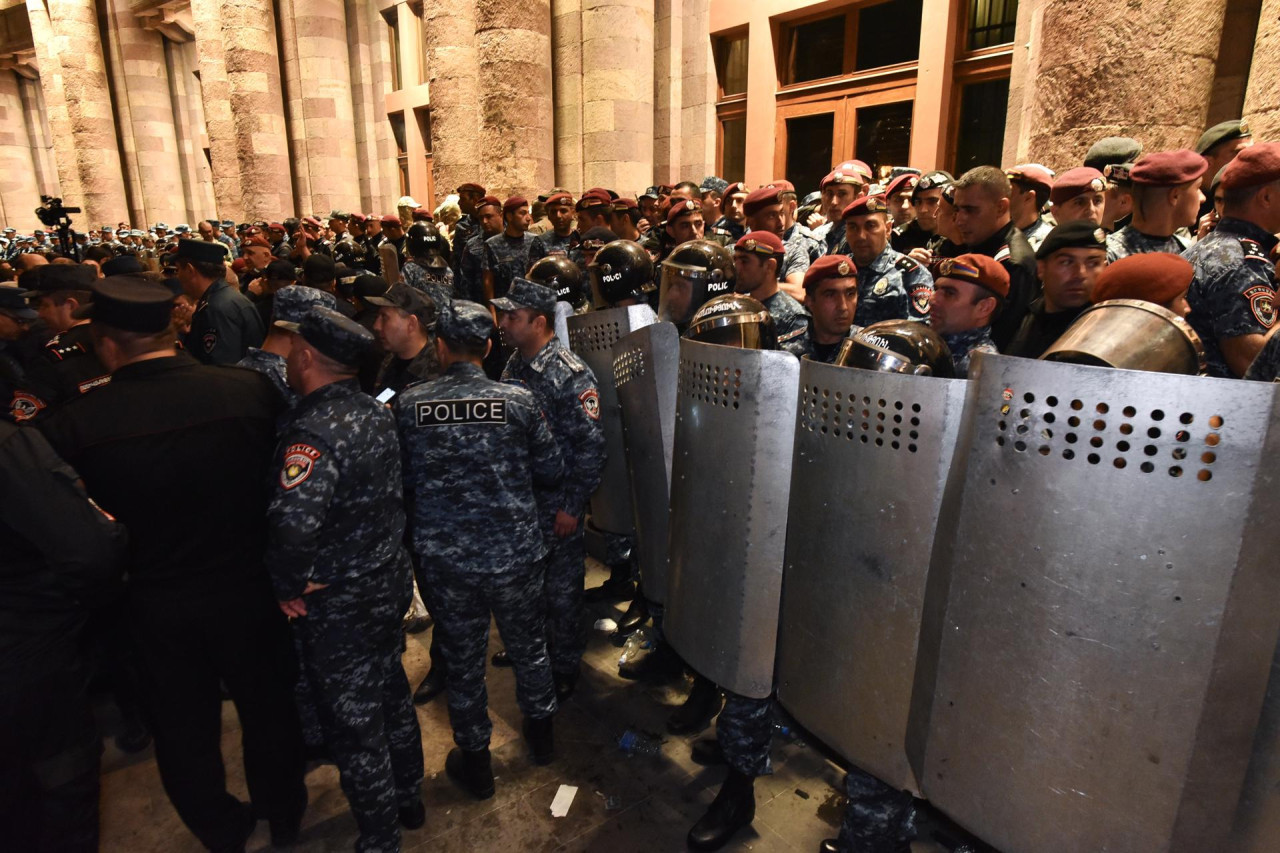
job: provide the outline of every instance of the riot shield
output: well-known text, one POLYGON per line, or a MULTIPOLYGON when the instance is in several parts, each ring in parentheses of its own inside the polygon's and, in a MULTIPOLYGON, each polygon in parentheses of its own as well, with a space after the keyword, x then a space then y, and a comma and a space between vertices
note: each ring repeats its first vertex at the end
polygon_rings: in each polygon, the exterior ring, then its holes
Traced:
MULTIPOLYGON (((600 400, 600 418, 606 441, 607 456, 601 482, 591 499, 590 526, 609 534, 632 535, 634 528, 631 494, 627 473, 619 403, 613 380, 613 345, 620 338, 639 328, 657 322, 656 314, 646 305, 641 305, 595 311, 569 317, 566 321, 572 351, 582 358, 595 374, 600 400)), ((587 536, 588 548, 596 557, 595 538, 587 536)))
POLYGON ((695 670, 727 689, 751 698, 767 698, 772 690, 799 373, 799 361, 787 352, 739 349, 681 339, 671 486, 668 585, 664 630, 672 645, 695 670))
POLYGON ((568 318, 574 316, 575 313, 573 307, 569 303, 562 301, 557 301, 555 307, 554 327, 555 335, 566 348, 572 349, 567 322, 568 318))
POLYGON ((1237 853, 1270 853, 1275 850, 1280 833, 1280 645, 1272 662, 1270 679, 1261 719, 1255 734, 1252 753, 1228 849, 1237 853))
POLYGON ((962 418, 966 381, 839 367, 804 359, 801 371, 778 645, 777 687, 779 700, 798 721, 851 762, 901 790, 920 791, 904 750, 925 586, 942 493, 962 418))
POLYGON ((626 457, 633 501, 637 559, 646 597, 659 603, 666 602, 668 517, 679 360, 679 333, 672 323, 656 323, 631 333, 614 344, 614 379, 621 410, 626 457))
POLYGON ((1263 700, 1280 623, 1280 575, 1274 568, 1280 541, 1275 388, 1269 384, 1128 371, 986 355, 979 358, 939 525, 928 583, 908 750, 926 796, 951 817, 1005 853, 1073 853, 1084 850, 1165 851, 1225 850, 1263 700))

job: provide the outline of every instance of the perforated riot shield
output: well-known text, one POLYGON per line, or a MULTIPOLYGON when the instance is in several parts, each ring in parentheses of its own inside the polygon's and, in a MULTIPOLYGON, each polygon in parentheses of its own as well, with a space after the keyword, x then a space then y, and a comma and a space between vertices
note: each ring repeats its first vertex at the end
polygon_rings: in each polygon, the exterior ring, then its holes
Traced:
POLYGON ((1225 850, 1266 688, 1280 623, 1280 576, 1275 563, 1280 541, 1275 386, 1268 384, 1118 370, 981 355, 955 457, 960 488, 947 488, 930 572, 909 751, 929 800, 1004 853, 1225 850), (928 720, 922 755, 914 726, 928 720))
MULTIPOLYGON (((635 330, 658 321, 656 315, 646 304, 591 312, 566 318, 566 322, 572 350, 586 362, 595 375, 600 398, 600 418, 606 441, 607 458, 600 485, 591 498, 591 525, 603 532, 624 535, 633 534, 634 523, 618 399, 613 380, 613 362, 612 347, 617 340, 635 330)), ((589 548, 594 541, 588 536, 589 548)))
POLYGON ((797 720, 849 761, 899 789, 920 791, 905 746, 925 585, 940 505, 963 410, 966 381, 838 367, 806 359, 802 362, 778 648, 777 687, 779 700, 797 720))
POLYGON ((666 602, 668 517, 679 358, 679 333, 672 323, 656 323, 631 333, 614 344, 614 380, 621 409, 626 456, 634 508, 635 545, 641 577, 646 597, 659 603, 666 602))
POLYGON ((772 691, 799 371, 799 360, 785 352, 738 349, 686 340, 681 340, 677 408, 672 470, 667 607, 663 629, 675 649, 700 673, 728 690, 753 698, 766 698, 772 691))

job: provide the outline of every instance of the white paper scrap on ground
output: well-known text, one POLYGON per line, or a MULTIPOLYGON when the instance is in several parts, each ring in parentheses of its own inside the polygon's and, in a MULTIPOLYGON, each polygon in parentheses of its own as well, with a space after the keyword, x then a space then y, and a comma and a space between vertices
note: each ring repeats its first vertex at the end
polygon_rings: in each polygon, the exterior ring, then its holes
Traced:
POLYGON ((578 789, 576 786, 572 786, 561 784, 550 806, 551 813, 553 817, 562 817, 566 816, 569 810, 578 789))

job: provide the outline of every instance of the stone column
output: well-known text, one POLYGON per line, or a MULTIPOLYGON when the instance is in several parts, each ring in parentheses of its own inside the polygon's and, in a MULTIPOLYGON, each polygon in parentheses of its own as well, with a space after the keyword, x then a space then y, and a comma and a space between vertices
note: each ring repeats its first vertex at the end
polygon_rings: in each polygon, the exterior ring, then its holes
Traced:
MULTIPOLYGON (((481 123, 488 114, 478 115, 477 108, 481 103, 476 3, 447 0, 425 0, 423 10, 424 62, 430 97, 432 158, 437 204, 464 182, 486 182, 489 172, 482 164, 482 148, 488 153, 490 144, 498 144, 496 134, 485 133, 481 123)), ((498 9, 486 8, 486 21, 491 26, 496 25, 491 16, 502 6, 497 4, 498 9)), ((496 30, 485 35, 486 43, 499 43, 496 30)), ((543 78, 545 69, 541 69, 528 81, 531 86, 543 78)), ((534 92, 535 99, 550 94, 549 82, 545 92, 534 92)), ((542 49, 534 38, 535 49, 542 49)))
MULTIPOLYGON (((656 183, 673 183, 679 180, 682 156, 683 70, 683 7, 686 0, 655 0, 654 29, 654 160, 651 180, 656 183)), ((695 5, 694 0, 688 0, 691 6, 695 5)))
POLYGON ((1166 0, 1143 2, 1140 15, 1124 3, 1079 3, 1074 0, 1046 0, 1044 7, 1040 53, 1030 64, 1038 70, 1023 95, 1029 129, 1027 158, 1060 171, 1080 163, 1089 146, 1100 137, 1119 135, 1139 137, 1148 151, 1191 146, 1204 129, 1215 72, 1215 60, 1227 0, 1213 0, 1192 4, 1166 0))
POLYGON ((376 9, 371 8, 369 0, 346 0, 347 42, 351 80, 357 171, 360 196, 360 211, 367 212, 382 208, 392 191, 389 174, 385 186, 382 176, 384 169, 388 170, 395 164, 387 162, 378 153, 378 132, 387 125, 385 110, 385 94, 389 87, 389 70, 383 58, 376 9))
POLYGON ((583 178, 582 26, 582 0, 552 0, 552 29, 555 153, 555 183, 577 193, 586 189, 583 178))
POLYGON ((57 164, 43 91, 38 75, 30 79, 20 75, 17 80, 19 92, 26 118, 26 131, 35 168, 35 180, 40 194, 61 196, 57 164))
POLYGON ((1280 46, 1280 0, 1263 0, 1244 105, 1244 118, 1250 123, 1256 140, 1273 141, 1280 139, 1280 71, 1276 59, 1280 46))
POLYGON ((53 135, 64 202, 84 208, 84 219, 97 224, 127 219, 129 215, 120 157, 116 141, 115 124, 94 0, 26 0, 53 135))
MULTIPOLYGON (((482 182, 495 195, 503 196, 516 192, 527 194, 547 188, 554 182, 554 139, 552 105, 550 0, 476 0, 475 45, 479 55, 480 127, 471 129, 480 136, 484 158, 481 171, 482 182)), ((468 4, 457 3, 455 10, 468 4)))
POLYGON ((293 214, 296 209, 291 186, 279 63, 274 26, 274 12, 271 0, 192 0, 192 13, 196 35, 215 196, 221 215, 238 220, 276 220, 293 214))
POLYGON ((586 186, 606 186, 625 194, 637 193, 651 182, 653 170, 654 95, 654 0, 597 0, 582 11, 583 99, 583 180, 586 186))
MULTIPOLYGON (((683 42, 682 59, 681 123, 680 128, 681 148, 680 179, 698 180, 714 172, 717 125, 715 106, 717 84, 710 42, 710 0, 683 0, 682 13, 683 42)), ((772 56, 767 38, 761 49, 765 50, 771 64, 772 56)), ((753 42, 752 50, 758 49, 753 42)))
POLYGON ((20 81, 15 71, 8 70, 0 72, 0 211, 7 226, 19 228, 35 228, 38 222, 33 212, 39 205, 40 192, 36 182, 36 173, 20 91, 20 81))

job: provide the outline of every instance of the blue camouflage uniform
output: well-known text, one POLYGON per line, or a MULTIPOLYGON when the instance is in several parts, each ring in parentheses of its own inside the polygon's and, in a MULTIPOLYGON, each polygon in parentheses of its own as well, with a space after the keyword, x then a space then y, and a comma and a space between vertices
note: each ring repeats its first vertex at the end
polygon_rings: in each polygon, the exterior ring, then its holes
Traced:
POLYGON ((464 244, 462 250, 457 256, 457 274, 455 280, 455 292, 458 298, 483 301, 484 296, 483 279, 483 266, 486 249, 484 233, 477 231, 464 244))
POLYGON ((914 797, 908 792, 900 791, 856 767, 852 767, 846 775, 844 786, 848 801, 836 845, 840 853, 897 853, 908 848, 910 841, 917 835, 914 797))
MULTIPOLYGON (((272 297, 272 322, 300 323, 313 306, 318 306, 337 310, 336 298, 331 294, 305 285, 289 285, 278 290, 272 297)), ((297 403, 298 395, 288 384, 286 378, 286 360, 284 356, 262 350, 251 346, 236 365, 258 371, 270 379, 290 407, 297 403)))
POLYGON ((410 259, 401 270, 401 278, 406 284, 431 298, 438 308, 451 301, 455 296, 453 271, 447 267, 433 268, 421 263, 415 259, 410 259))
MULTIPOLYGON (((562 238, 553 231, 548 231, 538 235, 534 244, 530 246, 528 261, 530 265, 541 258, 553 255, 561 255, 569 257, 577 263, 581 263, 581 256, 577 249, 580 239, 577 231, 573 230, 562 238)), ((523 275, 527 268, 521 271, 518 275, 523 275)))
POLYGON ((600 422, 599 395, 593 373, 587 365, 554 336, 530 362, 515 351, 502 372, 502 381, 518 382, 531 390, 549 424, 566 467, 566 477, 560 489, 536 489, 543 533, 549 545, 546 582, 548 645, 552 671, 560 675, 576 674, 587 641, 582 625, 585 560, 582 520, 588 500, 601 481, 605 460, 605 441, 600 422), (575 533, 558 540, 551 529, 558 509, 580 520, 575 533))
POLYGON ((780 337, 787 335, 799 329, 806 328, 809 320, 809 314, 802 304, 783 291, 779 290, 761 302, 769 312, 774 322, 776 334, 780 337))
POLYGON ((254 370, 266 376, 280 393, 288 406, 291 407, 297 402, 298 394, 288 385, 286 377, 286 357, 254 347, 251 347, 246 353, 235 365, 254 370))
POLYGON ((858 297, 854 323, 863 326, 890 319, 904 319, 927 323, 933 295, 933 278, 926 268, 912 258, 888 246, 869 264, 857 263, 858 297))
POLYGON ((1280 335, 1271 335, 1266 342, 1246 373, 1244 378, 1256 381, 1272 382, 1280 378, 1280 335))
MULTIPOLYGON (((444 627, 442 649, 447 666, 448 709, 456 744, 467 752, 487 749, 492 729, 486 706, 485 661, 491 612, 515 670, 517 702, 528 719, 550 718, 557 706, 546 646, 543 608, 528 605, 543 600, 546 546, 533 489, 557 489, 564 476, 563 460, 531 390, 488 379, 478 364, 456 361, 436 380, 413 385, 396 398, 394 410, 401 436, 406 499, 410 514, 410 542, 420 561, 434 618, 444 627)), ((471 313, 480 306, 460 301, 444 311, 438 321, 438 333, 449 341, 448 326, 459 309, 471 313)))
POLYGON ((405 519, 401 496, 400 449, 391 412, 361 391, 355 378, 327 384, 304 397, 281 425, 275 459, 278 467, 268 511, 270 530, 267 562, 278 600, 304 599, 307 615, 292 620, 303 671, 328 749, 340 772, 340 781, 360 830, 357 851, 399 851, 398 808, 419 801, 423 766, 420 732, 401 658, 405 646, 400 622, 412 596, 410 562, 402 543, 405 519), (326 586, 302 597, 309 582, 326 586))
POLYGON ((524 276, 531 262, 531 250, 539 241, 539 236, 526 232, 517 237, 512 237, 503 232, 485 241, 485 251, 482 263, 483 270, 492 272, 493 278, 493 297, 505 296, 516 276, 524 276))
POLYGON ((822 254, 823 244, 804 226, 796 223, 779 235, 784 245, 785 255, 778 276, 780 280, 785 280, 797 273, 803 274, 814 260, 822 254))
MULTIPOLYGON (((834 363, 843 341, 839 341, 833 344, 818 344, 814 342, 812 335, 812 320, 810 317, 807 324, 785 335, 779 335, 779 342, 780 348, 793 354, 802 359, 808 357, 813 360, 829 364, 834 363)), ((846 338, 860 330, 860 326, 852 325, 845 335, 846 338)))
POLYGON ((1019 229, 1033 250, 1038 250, 1045 239, 1054 226, 1042 216, 1036 219, 1032 224, 1024 228, 1019 229))
POLYGON ((950 350, 957 378, 967 378, 971 360, 973 354, 979 352, 997 353, 998 350, 991 338, 990 326, 983 327, 943 336, 945 342, 950 350))
POLYGON ((1233 377, 1222 353, 1220 343, 1222 339, 1252 334, 1265 334, 1275 323, 1276 278, 1274 265, 1268 258, 1278 239, 1253 223, 1227 216, 1220 221, 1214 231, 1183 254, 1193 265, 1195 273, 1186 297, 1191 310, 1186 318, 1201 339, 1206 351, 1207 376, 1233 377))
MULTIPOLYGON (((1166 237, 1156 237, 1139 232, 1133 225, 1128 225, 1107 236, 1107 262, 1112 263, 1120 259, 1131 255, 1155 252, 1182 254, 1189 246, 1191 242, 1177 234, 1166 237)), ((1032 248, 1039 248, 1036 243, 1032 248)))

